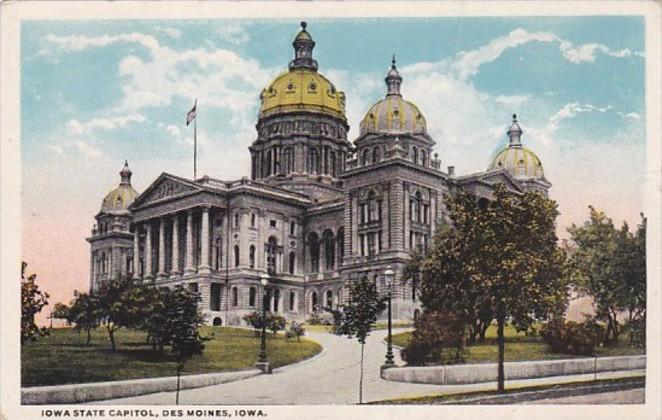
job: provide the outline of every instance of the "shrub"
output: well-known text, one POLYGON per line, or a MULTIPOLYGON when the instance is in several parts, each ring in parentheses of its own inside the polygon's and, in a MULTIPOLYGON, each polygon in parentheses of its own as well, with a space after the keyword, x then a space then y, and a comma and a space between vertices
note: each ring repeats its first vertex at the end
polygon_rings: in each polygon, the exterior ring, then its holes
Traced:
POLYGON ((462 363, 464 360, 466 333, 465 323, 453 314, 444 312, 426 312, 415 322, 415 329, 411 341, 401 352, 402 358, 410 365, 447 364, 462 363))
POLYGON ((294 321, 293 320, 288 331, 286 331, 286 340, 290 340, 288 339, 297 337, 296 338, 298 342, 300 341, 300 337, 304 335, 305 334, 305 330, 303 326, 294 321))
POLYGON ((285 329, 286 323, 285 318, 279 315, 269 314, 267 315, 266 324, 267 327, 275 336, 278 331, 285 329))
POLYGON ((254 328, 255 337, 259 337, 261 332, 262 326, 262 314, 255 311, 244 315, 242 318, 246 323, 248 325, 254 328))
POLYGON ((552 353, 562 353, 578 355, 593 355, 595 346, 600 343, 604 335, 604 328, 592 319, 588 319, 583 323, 579 323, 571 321, 566 321, 562 319, 556 319, 548 322, 542 329, 541 334, 544 340, 548 345, 552 353))

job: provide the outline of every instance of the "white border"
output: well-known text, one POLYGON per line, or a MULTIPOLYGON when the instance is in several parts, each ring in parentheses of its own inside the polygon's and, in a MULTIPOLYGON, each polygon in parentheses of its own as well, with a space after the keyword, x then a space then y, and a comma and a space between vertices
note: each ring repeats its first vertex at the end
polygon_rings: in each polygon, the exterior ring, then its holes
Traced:
POLYGON ((22 20, 112 19, 316 18, 370 17, 527 16, 645 15, 646 29, 646 106, 647 162, 643 210, 648 218, 648 368, 645 405, 569 406, 463 406, 452 407, 422 406, 262 406, 268 413, 267 419, 286 419, 389 418, 442 418, 446 419, 485 418, 511 418, 601 419, 605 418, 640 419, 661 419, 661 325, 661 283, 660 258, 662 251, 660 229, 662 202, 661 131, 661 7, 658 1, 495 1, 337 2, 330 1, 290 2, 160 2, 156 8, 154 1, 80 2, 42 1, 24 1, 0 3, 0 261, 0 309, 0 379, 0 418, 17 419, 41 418, 42 407, 20 407, 19 332, 19 286, 21 253, 20 182, 20 24, 22 20))

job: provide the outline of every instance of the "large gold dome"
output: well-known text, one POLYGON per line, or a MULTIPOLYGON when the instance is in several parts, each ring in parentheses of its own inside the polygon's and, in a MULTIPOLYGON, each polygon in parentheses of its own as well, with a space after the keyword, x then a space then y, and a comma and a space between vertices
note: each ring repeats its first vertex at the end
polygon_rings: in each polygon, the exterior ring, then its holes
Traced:
POLYGON ((325 77, 318 72, 318 64, 312 53, 315 43, 306 28, 306 22, 301 22, 301 29, 296 36, 293 45, 295 52, 295 57, 289 64, 289 70, 276 77, 260 95, 261 105, 259 114, 260 118, 280 113, 303 111, 325 114, 341 119, 346 122, 345 109, 345 96, 343 92, 338 91, 334 85, 325 77))
POLYGON ((309 68, 302 67, 300 68, 293 68, 277 77, 261 94, 260 117, 271 115, 275 113, 297 111, 305 111, 323 113, 345 120, 345 96, 343 92, 338 91, 328 79, 319 73, 309 68))

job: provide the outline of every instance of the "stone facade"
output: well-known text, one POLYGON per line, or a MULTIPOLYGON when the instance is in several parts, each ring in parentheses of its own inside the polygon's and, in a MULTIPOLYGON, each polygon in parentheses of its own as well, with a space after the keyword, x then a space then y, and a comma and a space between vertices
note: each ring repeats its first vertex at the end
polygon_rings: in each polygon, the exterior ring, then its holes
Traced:
MULTIPOLYGON (((360 136, 352 143, 347 140, 348 125, 344 113, 345 96, 317 71, 317 62, 311 58, 314 42, 304 26, 294 41, 295 57, 286 73, 279 76, 261 95, 262 106, 256 127, 257 137, 249 148, 251 156, 251 177, 229 182, 207 177, 191 180, 163 173, 139 196, 131 186, 128 164, 122 169, 120 186, 105 197, 90 238, 91 250, 90 287, 93 291, 101 282, 124 274, 161 288, 182 284, 201 293, 201 308, 210 324, 239 325, 244 314, 261 309, 263 292, 259 276, 269 274, 269 309, 290 319, 305 320, 329 306, 335 307, 347 300, 347 285, 363 276, 375 281, 379 291, 386 293, 382 274, 389 267, 396 273, 392 290, 394 318, 412 319, 420 308, 416 279, 403 278, 403 268, 414 250, 425 250, 431 243, 437 223, 445 218, 444 197, 462 189, 489 200, 495 184, 502 183, 516 195, 530 189, 546 192, 551 185, 542 175, 542 165, 529 172, 499 164, 488 171, 457 177, 452 167, 443 172, 424 118, 415 105, 403 99, 399 89, 402 82, 394 61, 386 77, 386 97, 372 106, 361 123, 360 136)), ((507 147, 521 147, 521 130, 515 119, 507 134, 518 138, 507 147)))

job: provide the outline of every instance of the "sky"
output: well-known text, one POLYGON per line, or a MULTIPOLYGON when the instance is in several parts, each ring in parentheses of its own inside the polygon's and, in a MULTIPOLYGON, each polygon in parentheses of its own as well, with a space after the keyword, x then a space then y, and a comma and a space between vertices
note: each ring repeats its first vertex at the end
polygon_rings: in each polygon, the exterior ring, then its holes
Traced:
MULTIPOLYGON (((126 158, 133 172, 133 185, 140 193, 162 172, 192 178, 192 129, 185 125, 186 112, 198 98, 198 174, 229 180, 251 175, 248 146, 254 141, 260 91, 285 69, 294 54, 291 43, 299 28, 299 19, 231 20, 24 21, 21 28, 21 124, 23 257, 54 302, 69 302, 74 289, 87 290, 89 278, 89 235, 104 195, 119 183, 119 172, 126 158)), ((307 27, 317 44, 314 51, 321 72, 346 94, 350 141, 357 137, 359 122, 368 108, 385 94, 384 77, 394 53, 403 80, 402 96, 418 105, 425 117, 443 167, 454 165, 458 176, 486 169, 491 156, 507 143, 506 130, 515 112, 524 131, 522 142, 540 157, 547 178, 553 185, 549 194, 559 204, 558 237, 567 238, 567 226, 588 219, 588 204, 606 212, 617 223, 638 224, 645 171, 645 54, 643 17, 610 17, 309 19, 307 27)))

